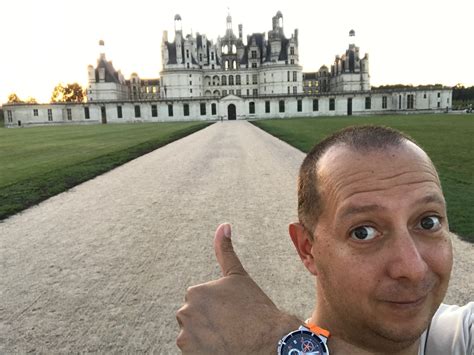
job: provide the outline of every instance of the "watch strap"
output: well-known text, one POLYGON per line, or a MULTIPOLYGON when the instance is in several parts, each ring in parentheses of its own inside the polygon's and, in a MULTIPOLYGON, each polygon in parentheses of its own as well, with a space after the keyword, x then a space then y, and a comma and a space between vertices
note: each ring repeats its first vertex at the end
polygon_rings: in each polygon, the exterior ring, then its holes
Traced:
POLYGON ((329 338, 330 334, 330 332, 324 329, 317 326, 313 323, 309 322, 305 322, 304 325, 312 332, 318 335, 324 336, 325 338, 329 338))

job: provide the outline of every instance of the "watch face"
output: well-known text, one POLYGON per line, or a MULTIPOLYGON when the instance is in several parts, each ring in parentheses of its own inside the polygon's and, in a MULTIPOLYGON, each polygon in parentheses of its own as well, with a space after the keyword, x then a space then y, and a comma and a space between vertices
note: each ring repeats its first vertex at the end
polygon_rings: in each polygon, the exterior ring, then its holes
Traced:
POLYGON ((298 330, 289 334, 283 339, 280 341, 278 354, 287 355, 327 355, 328 353, 327 347, 321 338, 315 334, 307 330, 298 330))

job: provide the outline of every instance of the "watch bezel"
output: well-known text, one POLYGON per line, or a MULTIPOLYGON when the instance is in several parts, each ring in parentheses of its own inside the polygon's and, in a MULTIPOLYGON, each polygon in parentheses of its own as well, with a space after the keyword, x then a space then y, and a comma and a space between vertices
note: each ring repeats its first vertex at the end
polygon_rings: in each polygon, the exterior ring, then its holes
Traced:
POLYGON ((323 350, 323 354, 321 355, 329 355, 329 350, 326 343, 326 338, 322 336, 312 332, 312 331, 306 328, 304 329, 298 329, 293 331, 289 333, 281 339, 280 340, 278 344, 277 355, 281 355, 283 350, 284 346, 287 346, 287 342, 288 340, 296 335, 302 334, 306 334, 310 336, 316 340, 323 350))

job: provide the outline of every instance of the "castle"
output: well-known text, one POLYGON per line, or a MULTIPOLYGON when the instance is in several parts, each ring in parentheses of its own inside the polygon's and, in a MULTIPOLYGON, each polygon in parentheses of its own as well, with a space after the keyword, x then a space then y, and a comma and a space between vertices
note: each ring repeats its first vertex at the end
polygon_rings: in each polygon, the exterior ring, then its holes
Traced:
POLYGON ((316 72, 305 73, 299 62, 299 45, 297 28, 288 39, 284 33, 283 14, 279 10, 272 19, 272 26, 268 33, 253 33, 244 39, 243 26, 239 23, 237 36, 233 30, 232 17, 227 15, 225 34, 214 41, 199 33, 183 35, 181 15, 176 15, 173 41, 169 40, 168 32, 164 31, 161 45, 162 67, 159 78, 143 79, 134 72, 127 81, 106 57, 104 41, 100 41, 101 50, 96 66, 88 65, 87 103, 36 104, 4 104, 6 115, 5 126, 75 123, 144 122, 201 119, 206 120, 299 117, 421 112, 434 112, 450 109, 452 92, 449 88, 437 89, 371 90, 368 53, 361 57, 358 47, 353 43, 356 34, 352 29, 349 33, 350 43, 344 54, 336 57, 330 69, 324 65, 316 72))

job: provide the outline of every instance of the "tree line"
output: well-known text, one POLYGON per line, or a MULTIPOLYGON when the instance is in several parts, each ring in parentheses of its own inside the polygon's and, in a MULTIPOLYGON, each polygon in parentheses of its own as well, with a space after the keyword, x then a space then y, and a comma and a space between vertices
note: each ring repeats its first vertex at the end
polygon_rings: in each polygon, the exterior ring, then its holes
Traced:
MULTIPOLYGON (((52 95, 50 101, 51 103, 72 102, 80 103, 81 102, 85 102, 86 97, 86 93, 85 89, 81 87, 78 83, 65 84, 59 83, 53 90, 52 95)), ((34 104, 38 103, 36 99, 32 97, 28 97, 28 98, 24 100, 20 99, 16 93, 12 93, 8 96, 7 103, 21 103, 34 104)))
POLYGON ((474 101, 474 86, 469 87, 465 87, 461 84, 459 84, 454 87, 453 88, 453 101, 464 101, 462 102, 474 101))

